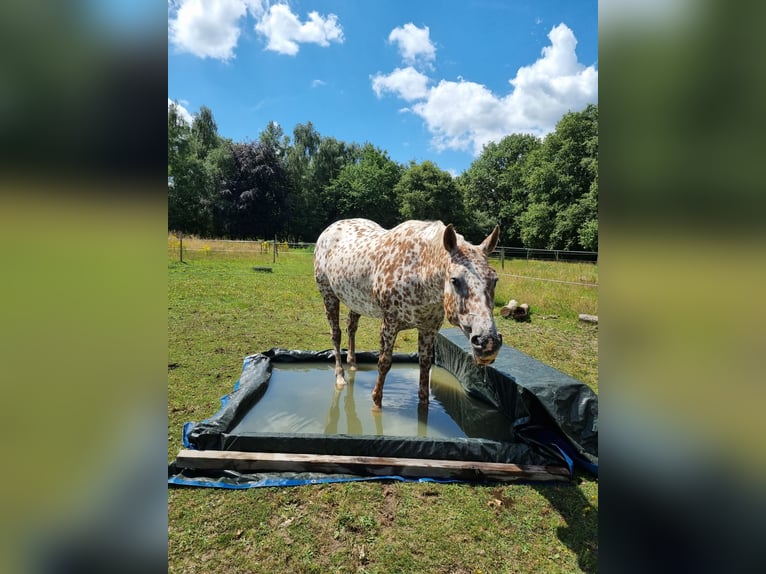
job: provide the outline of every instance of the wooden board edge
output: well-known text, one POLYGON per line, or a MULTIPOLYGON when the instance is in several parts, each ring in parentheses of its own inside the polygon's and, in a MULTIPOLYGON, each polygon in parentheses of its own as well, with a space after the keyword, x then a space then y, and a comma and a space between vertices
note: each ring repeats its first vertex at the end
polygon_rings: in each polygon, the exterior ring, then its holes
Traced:
POLYGON ((448 478, 475 481, 569 481, 571 477, 568 468, 564 467, 469 461, 337 455, 329 455, 298 453, 279 453, 203 450, 182 449, 175 460, 178 467, 201 470, 215 470, 228 469, 246 472, 262 471, 277 472, 311 472, 381 476, 401 476, 409 478, 448 478))

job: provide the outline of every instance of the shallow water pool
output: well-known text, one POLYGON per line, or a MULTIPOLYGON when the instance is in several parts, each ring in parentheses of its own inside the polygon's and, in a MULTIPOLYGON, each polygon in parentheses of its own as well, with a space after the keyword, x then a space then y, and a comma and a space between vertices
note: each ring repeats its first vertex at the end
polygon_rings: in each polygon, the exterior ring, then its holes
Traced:
POLYGON ((511 421, 493 407, 467 394, 458 380, 446 369, 434 366, 431 370, 430 400, 427 410, 418 409, 418 384, 419 370, 417 364, 394 364, 388 374, 383 391, 383 411, 373 412, 371 395, 377 376, 377 366, 373 364, 359 364, 356 373, 346 369, 347 384, 340 390, 334 386, 334 364, 317 362, 313 363, 275 363, 266 392, 232 430, 230 434, 259 433, 401 436, 440 438, 467 437, 511 442, 513 438, 511 421))

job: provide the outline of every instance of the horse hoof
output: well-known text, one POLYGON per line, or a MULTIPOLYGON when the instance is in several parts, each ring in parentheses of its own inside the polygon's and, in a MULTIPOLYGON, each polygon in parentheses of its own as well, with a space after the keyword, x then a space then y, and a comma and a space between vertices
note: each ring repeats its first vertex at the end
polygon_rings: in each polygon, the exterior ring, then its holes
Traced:
POLYGON ((380 414, 382 411, 382 407, 381 405, 373 404, 371 410, 373 414, 380 414))

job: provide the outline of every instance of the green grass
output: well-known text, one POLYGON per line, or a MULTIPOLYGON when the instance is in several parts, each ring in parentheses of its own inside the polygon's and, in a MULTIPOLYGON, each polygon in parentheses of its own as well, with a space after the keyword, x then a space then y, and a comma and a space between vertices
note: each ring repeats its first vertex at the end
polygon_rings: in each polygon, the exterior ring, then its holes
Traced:
MULTIPOLYGON (((449 485, 406 483, 350 483, 237 491, 175 488, 169 490, 169 572, 455 572, 595 572, 597 568, 598 483, 587 475, 578 475, 573 485, 449 485)), ((275 264, 270 254, 189 250, 180 264, 177 249, 168 248, 168 456, 171 461, 180 449, 182 423, 208 417, 219 408, 219 398, 232 390, 245 355, 277 347, 320 350, 330 348, 329 329, 312 275, 312 258, 306 251, 281 252, 275 264), (273 273, 254 272, 256 265, 273 267, 273 273)), ((577 321, 577 313, 597 314, 597 287, 538 280, 544 278, 576 283, 597 284, 597 266, 507 259, 501 273, 495 300, 497 323, 506 343, 577 378, 597 390, 597 327, 577 321), (519 323, 501 318, 498 309, 512 298, 531 305, 531 322, 519 323)), ((358 350, 377 350, 379 322, 362 317, 357 339, 358 350)), ((416 351, 417 337, 415 330, 400 333, 395 350, 402 352, 416 351)))

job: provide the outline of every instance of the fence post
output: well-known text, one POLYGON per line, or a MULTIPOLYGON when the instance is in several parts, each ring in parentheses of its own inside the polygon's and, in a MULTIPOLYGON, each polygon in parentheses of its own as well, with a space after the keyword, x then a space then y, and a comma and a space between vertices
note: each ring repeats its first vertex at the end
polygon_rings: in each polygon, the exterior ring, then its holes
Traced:
POLYGON ((500 248, 501 256, 501 269, 505 270, 504 269, 505 251, 504 247, 502 247, 500 248))
POLYGON ((178 238, 179 236, 179 260, 182 264, 183 262, 183 234, 179 232, 178 238))
POLYGON ((277 262, 276 261, 277 253, 277 238, 275 234, 274 238, 273 249, 273 263, 277 262))

